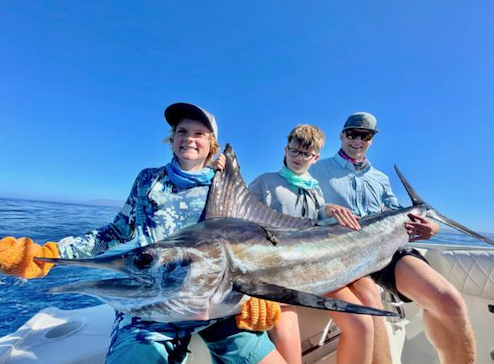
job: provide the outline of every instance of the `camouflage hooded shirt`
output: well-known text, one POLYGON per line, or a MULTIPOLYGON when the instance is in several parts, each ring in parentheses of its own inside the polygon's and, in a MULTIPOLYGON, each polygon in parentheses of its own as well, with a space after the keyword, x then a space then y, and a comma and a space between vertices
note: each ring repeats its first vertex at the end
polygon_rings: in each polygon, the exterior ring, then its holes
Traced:
POLYGON ((197 223, 201 217, 205 206, 209 186, 197 186, 185 189, 175 186, 168 177, 165 167, 145 169, 139 173, 134 183, 130 194, 121 210, 113 222, 99 229, 87 233, 79 237, 67 237, 59 241, 58 246, 61 257, 66 259, 91 257, 130 242, 129 248, 151 244, 159 241, 187 226, 197 223))

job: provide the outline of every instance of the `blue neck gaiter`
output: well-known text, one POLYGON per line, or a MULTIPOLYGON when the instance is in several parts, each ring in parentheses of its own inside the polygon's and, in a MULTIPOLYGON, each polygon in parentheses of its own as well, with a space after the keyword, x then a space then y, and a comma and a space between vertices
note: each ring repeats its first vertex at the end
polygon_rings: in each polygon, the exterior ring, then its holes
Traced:
POLYGON ((289 184, 302 189, 306 190, 310 190, 314 188, 317 188, 319 184, 317 180, 312 177, 308 172, 302 175, 298 175, 284 165, 279 171, 279 175, 287 180, 289 184))
POLYGON ((214 176, 215 172, 212 168, 206 167, 201 170, 197 171, 186 171, 181 168, 178 160, 175 156, 171 162, 165 166, 168 176, 171 181, 175 186, 183 188, 188 188, 196 186, 203 186, 210 185, 211 181, 214 176))

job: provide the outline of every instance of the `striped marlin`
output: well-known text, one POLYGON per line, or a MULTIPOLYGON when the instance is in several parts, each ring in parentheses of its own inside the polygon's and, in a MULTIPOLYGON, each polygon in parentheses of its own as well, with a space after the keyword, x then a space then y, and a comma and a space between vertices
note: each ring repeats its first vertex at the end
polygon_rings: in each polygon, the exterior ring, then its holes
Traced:
POLYGON ((395 252, 410 240, 404 225, 410 213, 430 217, 482 241, 494 245, 493 241, 440 214, 418 196, 396 167, 395 168, 412 201, 412 206, 384 212, 360 219, 361 230, 357 231, 337 225, 319 225, 313 220, 288 216, 276 212, 258 201, 250 194, 240 173, 240 168, 233 150, 227 145, 225 150, 226 164, 224 171, 216 173, 209 191, 203 221, 182 230, 157 243, 118 254, 101 256, 89 259, 63 259, 35 258, 39 261, 109 269, 119 272, 127 277, 99 281, 79 282, 52 289, 52 293, 80 293, 93 296, 127 314, 158 322, 172 322, 215 319, 239 314, 243 303, 251 296, 289 304, 345 312, 390 316, 394 313, 323 297, 325 293, 333 291, 386 266, 395 252))

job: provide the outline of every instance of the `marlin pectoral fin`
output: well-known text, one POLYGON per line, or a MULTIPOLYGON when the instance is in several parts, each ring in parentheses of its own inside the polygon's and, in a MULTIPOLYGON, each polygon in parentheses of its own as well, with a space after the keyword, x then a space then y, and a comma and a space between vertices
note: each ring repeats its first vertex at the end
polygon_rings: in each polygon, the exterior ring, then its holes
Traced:
POLYGON ((239 292, 250 296, 282 303, 319 309, 342 312, 380 316, 386 316, 397 317, 398 314, 388 311, 376 309, 370 307, 358 305, 339 300, 328 298, 314 294, 291 289, 276 285, 263 282, 252 283, 240 280, 236 280, 233 284, 233 289, 239 292))

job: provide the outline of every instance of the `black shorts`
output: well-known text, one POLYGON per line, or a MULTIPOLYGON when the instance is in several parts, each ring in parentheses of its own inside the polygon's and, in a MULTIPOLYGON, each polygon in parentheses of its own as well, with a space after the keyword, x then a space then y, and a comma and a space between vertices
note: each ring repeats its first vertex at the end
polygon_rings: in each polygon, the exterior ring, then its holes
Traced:
POLYGON ((412 300, 398 292, 396 285, 395 272, 395 267, 398 261, 403 257, 409 255, 413 256, 429 264, 425 257, 421 253, 415 249, 411 248, 402 248, 395 253, 392 258, 391 262, 385 267, 381 270, 371 274, 372 279, 378 284, 392 293, 399 297, 402 301, 407 302, 412 302, 412 300))

